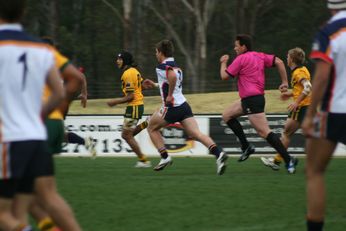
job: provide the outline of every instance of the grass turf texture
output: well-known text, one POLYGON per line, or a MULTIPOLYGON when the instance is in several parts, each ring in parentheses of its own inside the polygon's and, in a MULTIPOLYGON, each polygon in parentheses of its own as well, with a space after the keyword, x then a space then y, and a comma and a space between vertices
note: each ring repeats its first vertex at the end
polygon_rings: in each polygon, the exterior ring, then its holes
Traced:
MULTIPOLYGON (((80 223, 85 231, 122 230, 151 230, 181 230, 216 231, 227 230, 238 231, 305 230, 305 194, 304 159, 300 159, 296 175, 288 175, 284 168, 276 172, 267 167, 263 166, 259 158, 251 158, 245 162, 238 163, 236 158, 230 158, 228 162, 228 168, 224 176, 216 176, 215 158, 196 158, 176 157, 172 166, 160 172, 155 172, 151 169, 137 169, 133 167, 137 160, 133 158, 98 158, 94 160, 87 158, 56 158, 57 178, 60 192, 72 206, 80 223)), ((344 166, 346 165, 346 159, 336 158, 331 163, 326 176, 328 192, 328 205, 325 229, 336 231, 345 230, 346 222, 346 203, 344 166)), ((151 161, 155 164, 159 161, 152 157, 151 161)))

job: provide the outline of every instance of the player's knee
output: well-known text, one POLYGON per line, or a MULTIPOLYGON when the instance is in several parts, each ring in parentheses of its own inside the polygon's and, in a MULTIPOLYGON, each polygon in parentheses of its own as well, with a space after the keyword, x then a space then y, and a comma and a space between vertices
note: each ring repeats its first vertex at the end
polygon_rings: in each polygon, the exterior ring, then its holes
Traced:
POLYGON ((229 119, 229 117, 224 113, 223 112, 222 117, 223 121, 227 122, 229 119))
POLYGON ((6 223, 9 217, 10 215, 11 217, 11 212, 10 208, 6 209, 5 209, 2 207, 0 207, 0 223, 6 223))
POLYGON ((258 130, 257 132, 259 136, 265 139, 266 139, 269 134, 271 131, 263 130, 258 130))
POLYGON ((286 128, 285 128, 282 134, 282 136, 286 136, 284 137, 288 139, 292 136, 293 132, 286 128))
POLYGON ((222 115, 222 118, 225 123, 226 123, 232 119, 233 119, 235 118, 230 115, 228 114, 230 113, 225 113, 225 111, 222 115))
POLYGON ((133 136, 131 132, 127 131, 126 132, 122 132, 121 137, 122 135, 122 138, 126 141, 131 140, 129 139, 133 138, 133 136))
POLYGON ((148 133, 151 133, 159 131, 161 128, 161 127, 154 124, 149 123, 148 127, 147 128, 148 133))
POLYGON ((284 131, 281 136, 281 140, 286 143, 287 141, 289 144, 290 140, 291 134, 288 133, 284 131))
POLYGON ((189 136, 191 139, 199 141, 200 139, 200 135, 196 133, 190 133, 189 136))

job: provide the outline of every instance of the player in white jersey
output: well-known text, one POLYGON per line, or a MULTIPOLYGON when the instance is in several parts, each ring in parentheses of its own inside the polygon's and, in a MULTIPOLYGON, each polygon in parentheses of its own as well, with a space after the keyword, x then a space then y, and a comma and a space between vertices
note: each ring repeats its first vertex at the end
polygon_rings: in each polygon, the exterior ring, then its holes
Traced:
POLYGON ((176 107, 182 105, 182 104, 187 101, 182 92, 182 88, 183 74, 182 70, 178 67, 175 66, 175 62, 173 57, 168 57, 170 58, 165 59, 165 61, 157 66, 156 70, 160 92, 162 99, 163 103, 164 102, 168 95, 169 87, 169 82, 167 78, 166 68, 171 67, 175 74, 176 78, 176 82, 175 87, 172 94, 174 100, 172 105, 170 106, 176 107))
POLYGON ((61 196, 57 193, 54 175, 53 161, 52 157, 48 152, 46 140, 46 133, 43 120, 61 101, 64 97, 63 88, 57 69, 55 68, 53 55, 50 47, 24 32, 19 22, 25 7, 25 0, 0 0, 0 116, 2 123, 0 151, 1 151, 0 164, 0 229, 6 231, 28 231, 32 230, 28 225, 27 212, 33 196, 33 192, 42 199, 44 205, 58 225, 65 230, 81 230, 73 215, 72 211, 61 196), (52 89, 52 95, 46 103, 42 106, 43 87, 45 83, 52 89), (21 197, 16 203, 12 203, 14 197, 21 197))
MULTIPOLYGON (((154 170, 158 171, 162 170, 167 166, 172 164, 172 159, 168 154, 161 134, 160 129, 172 123, 180 122, 189 136, 193 139, 203 143, 217 159, 217 174, 221 175, 225 172, 226 166, 227 155, 219 149, 213 140, 208 136, 200 132, 198 125, 194 117, 190 106, 187 102, 182 92, 183 72, 174 62, 173 54, 174 48, 172 42, 168 40, 161 40, 156 46, 156 57, 159 63, 156 69, 157 77, 163 104, 160 110, 154 113, 150 119, 149 124, 147 129, 151 139, 161 156, 161 160, 154 170)), ((156 84, 152 81, 147 79, 143 83, 144 86, 150 86, 154 87, 156 84)))
POLYGON ((326 202, 324 177, 325 171, 338 142, 346 144, 346 80, 345 82, 346 72, 345 64, 346 56, 346 0, 328 0, 328 6, 333 16, 329 21, 317 34, 314 41, 310 57, 316 61, 311 100, 312 100, 302 125, 303 132, 308 137, 306 146, 307 158, 306 168, 307 180, 307 231, 319 231, 323 229, 326 202), (320 110, 317 112, 318 105, 320 105, 320 110))

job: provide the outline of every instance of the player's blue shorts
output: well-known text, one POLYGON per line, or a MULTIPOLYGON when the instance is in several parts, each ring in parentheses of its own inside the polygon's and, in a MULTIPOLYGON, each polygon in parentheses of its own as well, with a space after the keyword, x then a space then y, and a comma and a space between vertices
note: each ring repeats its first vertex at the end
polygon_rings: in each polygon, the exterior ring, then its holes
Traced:
POLYGON ((186 119, 194 116, 192 112, 192 110, 190 106, 187 102, 184 102, 184 103, 176 107, 165 107, 161 108, 161 111, 160 111, 163 116, 164 120, 170 123, 180 122, 186 119))

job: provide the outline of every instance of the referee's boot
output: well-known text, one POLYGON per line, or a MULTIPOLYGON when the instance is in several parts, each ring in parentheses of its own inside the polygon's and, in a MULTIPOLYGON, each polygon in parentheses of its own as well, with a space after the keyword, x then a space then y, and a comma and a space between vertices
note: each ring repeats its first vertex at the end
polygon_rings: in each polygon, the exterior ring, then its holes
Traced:
POLYGON ((255 153, 255 146, 251 144, 249 144, 249 145, 246 149, 242 150, 242 153, 239 159, 238 158, 238 162, 241 162, 247 160, 251 154, 255 153))

